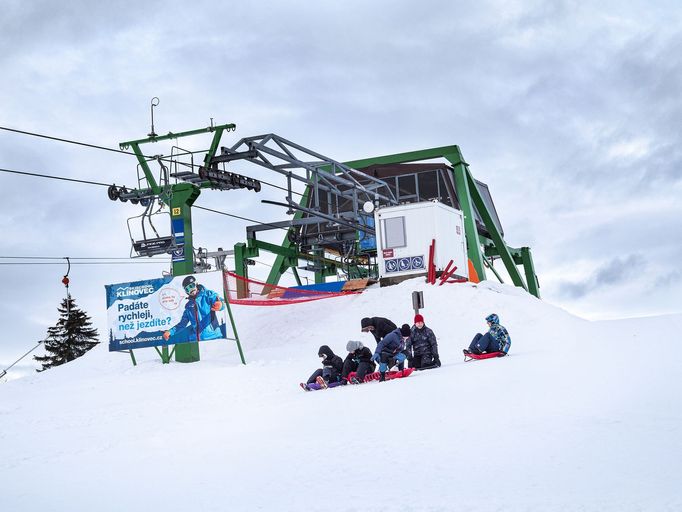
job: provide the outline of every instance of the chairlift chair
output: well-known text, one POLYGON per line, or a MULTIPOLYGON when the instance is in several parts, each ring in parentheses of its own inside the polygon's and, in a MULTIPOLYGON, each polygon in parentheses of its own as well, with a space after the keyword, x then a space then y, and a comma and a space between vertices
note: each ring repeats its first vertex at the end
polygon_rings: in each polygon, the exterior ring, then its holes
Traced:
POLYGON ((174 235, 166 236, 161 236, 155 227, 152 218, 156 218, 165 217, 165 225, 170 225, 170 213, 162 211, 162 203, 159 202, 159 206, 156 211, 152 211, 156 201, 152 200, 145 208, 142 214, 127 219, 127 224, 132 246, 130 256, 131 258, 144 257, 150 257, 163 254, 172 254, 177 248, 176 240, 174 235), (142 239, 135 240, 131 226, 131 221, 140 220, 142 239), (148 235, 149 230, 153 231, 154 237, 148 235))

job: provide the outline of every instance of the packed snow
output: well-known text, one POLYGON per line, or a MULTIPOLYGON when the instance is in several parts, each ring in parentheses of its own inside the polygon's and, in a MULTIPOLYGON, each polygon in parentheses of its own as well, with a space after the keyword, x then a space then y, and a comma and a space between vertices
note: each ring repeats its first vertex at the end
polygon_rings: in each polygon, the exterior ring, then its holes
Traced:
POLYGON ((134 367, 128 355, 108 352, 105 343, 70 364, 0 385, 0 509, 8 511, 223 511, 227 510, 326 511, 398 510, 403 511, 682 511, 682 395, 678 390, 682 355, 675 334, 682 331, 682 315, 600 322, 587 322, 510 286, 489 283, 431 286, 414 279, 392 287, 373 287, 358 295, 278 307, 232 306, 248 364, 242 366, 234 342, 202 343, 200 363, 163 365, 153 349, 137 350, 138 365, 134 367), (411 291, 424 290, 426 324, 436 332, 443 366, 398 380, 305 393, 299 386, 318 366, 317 348, 324 343, 344 358, 346 341, 356 338, 374 350, 373 336, 359 332, 363 316, 386 316, 398 324, 412 323, 411 291), (486 332, 485 315, 496 312, 513 339, 509 357, 463 363, 462 351, 476 332, 486 332))

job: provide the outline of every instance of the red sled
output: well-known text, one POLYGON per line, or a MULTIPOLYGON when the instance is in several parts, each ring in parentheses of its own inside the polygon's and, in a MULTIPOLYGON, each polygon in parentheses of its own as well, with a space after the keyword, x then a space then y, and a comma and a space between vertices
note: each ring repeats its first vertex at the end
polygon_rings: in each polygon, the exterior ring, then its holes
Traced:
POLYGON ((473 360, 480 360, 506 356, 507 353, 500 351, 493 352, 480 354, 471 353, 464 351, 464 361, 467 362, 473 360))
MULTIPOLYGON (((398 371, 390 371, 386 372, 386 381, 398 378, 403 378, 408 376, 415 370, 412 368, 408 368, 398 371)), ((374 372, 366 375, 361 383, 365 383, 373 381, 378 381, 381 375, 380 372, 374 372)), ((356 372, 350 372, 348 378, 349 382, 352 383, 355 378, 356 380, 356 372)))

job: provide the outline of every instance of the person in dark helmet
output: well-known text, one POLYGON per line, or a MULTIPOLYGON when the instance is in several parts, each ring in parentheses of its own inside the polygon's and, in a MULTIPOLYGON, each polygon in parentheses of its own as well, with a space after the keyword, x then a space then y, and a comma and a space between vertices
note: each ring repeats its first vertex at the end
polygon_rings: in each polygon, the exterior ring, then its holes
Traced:
POLYGON ((406 357, 404 353, 406 342, 409 339, 411 332, 410 326, 404 323, 400 329, 396 329, 385 336, 378 344, 372 359, 379 363, 379 370, 381 374, 380 381, 385 381, 385 376, 387 369, 397 363, 399 370, 403 370, 406 357))
POLYGON ((468 349, 462 350, 466 354, 478 354, 496 352, 501 352, 508 353, 511 343, 511 339, 505 327, 501 326, 498 315, 492 314, 485 318, 490 330, 484 335, 477 333, 473 339, 468 349))
POLYGON ((343 361, 340 356, 335 355, 329 346, 323 344, 318 351, 318 356, 321 360, 322 368, 318 369, 311 375, 306 384, 311 384, 316 383, 323 387, 327 387, 331 385, 337 385, 340 381, 343 368, 343 361), (325 383, 321 382, 322 379, 325 383))
POLYGON ((343 368, 341 376, 341 380, 344 385, 348 383, 348 375, 352 372, 356 372, 355 378, 362 383, 366 375, 375 371, 376 365, 372 360, 372 354, 371 350, 363 345, 361 341, 349 340, 346 346, 348 353, 343 364, 343 368))
POLYGON ((361 320, 361 328, 362 332, 371 332, 378 344, 384 337, 397 328, 397 326, 391 321, 382 317, 366 317, 361 320))
POLYGON ((173 327, 163 333, 163 338, 167 341, 179 331, 186 332, 188 341, 210 340, 224 337, 223 336, 216 313, 225 308, 222 298, 215 292, 206 288, 197 282, 195 277, 190 275, 183 279, 182 286, 187 296, 187 301, 183 315, 179 322, 173 327))
POLYGON ((412 328, 410 337, 406 343, 406 348, 409 366, 416 369, 429 369, 442 366, 440 362, 436 337, 433 331, 425 325, 423 316, 420 313, 414 316, 414 324, 412 328))

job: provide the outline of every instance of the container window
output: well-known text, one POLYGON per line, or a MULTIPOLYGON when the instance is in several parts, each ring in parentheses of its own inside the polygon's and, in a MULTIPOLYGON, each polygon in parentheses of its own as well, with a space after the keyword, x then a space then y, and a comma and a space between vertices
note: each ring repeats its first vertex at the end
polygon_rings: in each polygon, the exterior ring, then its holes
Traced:
POLYGON ((405 217, 394 217, 392 218, 383 219, 384 227, 383 231, 384 235, 384 248, 388 249, 395 248, 406 247, 405 217))

